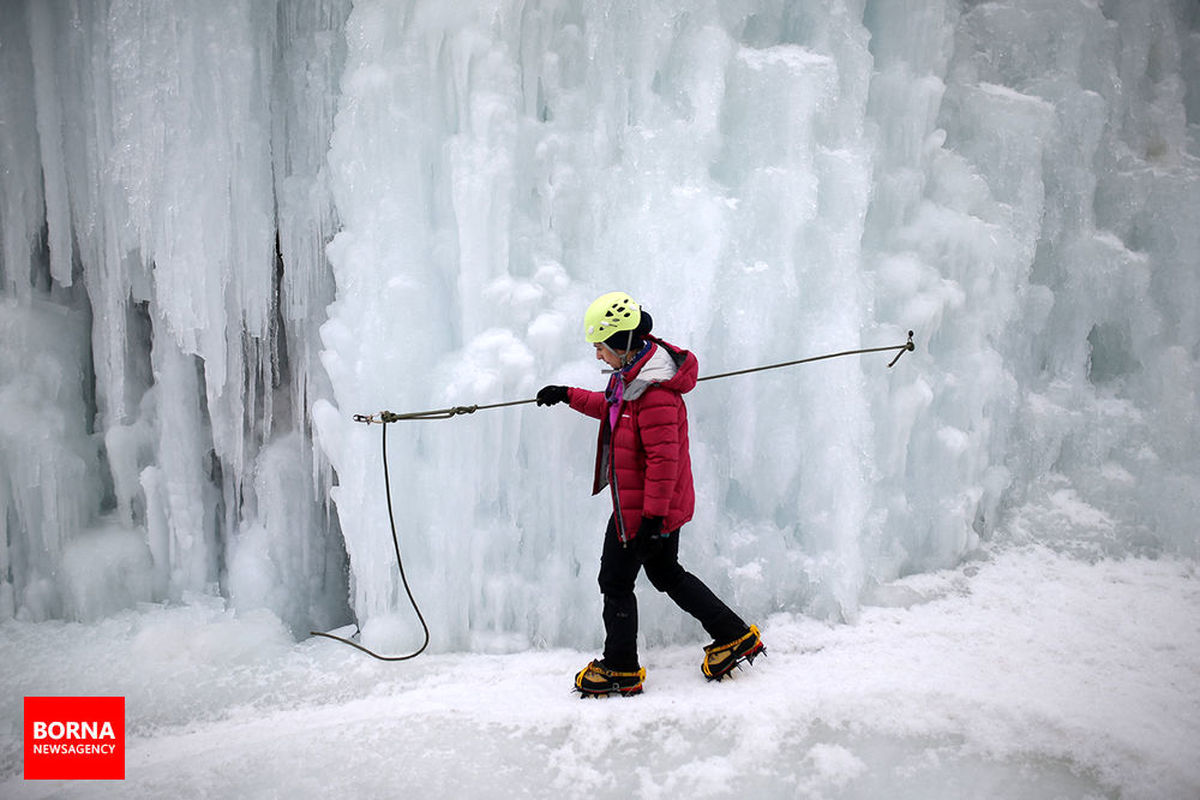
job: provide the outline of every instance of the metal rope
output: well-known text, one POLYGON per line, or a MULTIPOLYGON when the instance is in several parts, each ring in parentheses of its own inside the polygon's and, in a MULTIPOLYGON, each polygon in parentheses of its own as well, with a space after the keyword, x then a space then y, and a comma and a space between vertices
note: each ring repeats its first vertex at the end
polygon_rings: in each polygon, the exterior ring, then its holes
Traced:
MULTIPOLYGON (((535 403, 537 398, 479 405, 455 406, 446 408, 397 414, 389 411, 381 411, 376 414, 354 414, 353 421, 368 424, 416 420, 428 420, 447 419, 461 415, 473 414, 477 411, 535 403)), ((860 349, 827 354, 700 377, 697 382, 706 381, 764 371, 840 357, 881 352, 898 351, 887 367, 892 367, 904 353, 915 350, 913 339, 914 332, 909 330, 907 341, 902 345, 860 349)))

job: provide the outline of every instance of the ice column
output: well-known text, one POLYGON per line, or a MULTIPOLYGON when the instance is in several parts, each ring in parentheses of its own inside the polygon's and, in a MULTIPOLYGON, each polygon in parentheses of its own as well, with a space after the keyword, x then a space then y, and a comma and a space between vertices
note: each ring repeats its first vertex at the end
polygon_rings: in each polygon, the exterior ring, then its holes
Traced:
MULTIPOLYGON (((4 293, 22 302, 10 319, 34 327, 40 297, 68 311, 70 332, 82 324, 91 353, 52 349, 70 379, 83 384, 84 411, 68 406, 97 462, 78 492, 48 484, 48 497, 91 498, 89 513, 57 515, 63 570, 52 552, 43 571, 58 574, 48 592, 68 601, 66 614, 88 617, 80 602, 102 609, 139 599, 177 599, 192 591, 217 592, 248 604, 270 606, 298 630, 346 619, 346 580, 339 532, 325 500, 333 475, 311 444, 309 405, 327 389, 313 346, 333 286, 322 248, 337 223, 323 169, 343 56, 342 26, 349 2, 251 2, 158 4, 127 0, 81 4, 54 2, 19 4, 2 22, 5 81, 0 99, 7 124, 0 136, 6 167, 2 200, 4 293), (100 596, 128 570, 135 596, 100 596), (254 570, 255 552, 279 552, 274 571, 254 570), (95 581, 69 565, 86 563, 85 553, 114 555, 94 560, 95 581), (25 172, 7 171, 9 163, 31 166, 25 172)), ((14 499, 6 504, 7 527, 23 531, 5 554, 14 573, 34 570, 24 542, 38 516, 14 499)))

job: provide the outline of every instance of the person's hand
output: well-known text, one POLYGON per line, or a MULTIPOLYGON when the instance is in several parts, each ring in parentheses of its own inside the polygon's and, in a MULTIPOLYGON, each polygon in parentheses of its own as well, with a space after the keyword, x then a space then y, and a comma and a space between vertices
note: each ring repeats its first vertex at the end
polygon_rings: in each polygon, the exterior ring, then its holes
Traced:
POLYGON ((538 391, 536 398, 536 404, 539 406, 551 406, 568 400, 568 386, 548 385, 538 391))
POLYGON ((634 543, 637 556, 643 564, 660 555, 666 540, 666 534, 663 530, 664 517, 643 517, 639 525, 638 530, 634 538, 634 543))

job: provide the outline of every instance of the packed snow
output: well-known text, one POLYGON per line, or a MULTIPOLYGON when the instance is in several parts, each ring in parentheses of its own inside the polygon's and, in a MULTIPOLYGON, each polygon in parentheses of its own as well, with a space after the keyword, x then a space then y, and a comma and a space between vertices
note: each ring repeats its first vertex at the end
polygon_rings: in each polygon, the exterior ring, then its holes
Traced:
POLYGON ((1199 796, 1195 565, 1200 543, 1200 8, 1190 0, 479 0, 10 0, 0 15, 0 619, 2 795, 457 794, 1188 797, 1199 796), (389 666, 308 632, 360 628, 368 645, 402 653, 421 643, 388 536, 379 427, 354 423, 352 415, 528 400, 542 384, 603 385, 580 325, 588 301, 619 288, 653 313, 658 334, 698 354, 701 376, 832 352, 917 342, 892 369, 882 353, 702 383, 688 398, 698 509, 683 533, 685 563, 764 632, 771 655, 725 686, 702 683, 696 626, 651 592, 642 598, 647 694, 637 700, 578 703, 567 688, 601 642, 595 572, 609 500, 589 497, 595 427, 565 409, 518 406, 388 428, 389 468, 407 574, 432 630, 429 652, 389 666), (22 783, 20 697, 105 692, 129 697, 129 780, 119 786, 22 783))
MULTIPOLYGON (((234 614, 218 601, 197 598, 187 607, 127 611, 94 624, 5 622, 0 627, 0 732, 0 794, 6 798, 81 797, 627 797, 964 798, 1187 798, 1200 794, 1200 624, 1200 579, 1194 561, 1169 558, 1086 561, 1030 546, 877 587, 855 625, 833 624, 786 612, 761 621, 768 655, 721 683, 707 683, 699 670, 703 633, 694 625, 688 643, 643 647, 647 690, 633 698, 579 699, 571 690, 573 676, 595 653, 555 648, 508 654, 436 654, 397 664, 381 663, 336 643, 314 639, 297 644, 269 612, 234 614), (125 695, 128 721, 127 779, 123 782, 23 782, 20 773, 19 700, 31 692, 125 695)), ((653 614, 673 613, 652 603, 653 614)))

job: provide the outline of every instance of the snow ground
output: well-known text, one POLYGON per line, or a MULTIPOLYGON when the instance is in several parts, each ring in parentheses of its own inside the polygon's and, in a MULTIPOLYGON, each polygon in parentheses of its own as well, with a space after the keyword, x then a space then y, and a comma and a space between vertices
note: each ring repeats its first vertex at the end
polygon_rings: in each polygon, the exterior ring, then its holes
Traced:
POLYGON ((1136 559, 1087 563, 1040 548, 1023 548, 944 572, 914 576, 881 588, 854 624, 832 625, 788 614, 761 621, 769 656, 723 684, 706 684, 698 669, 700 645, 645 648, 646 692, 641 697, 582 701, 569 692, 572 674, 595 654, 558 650, 502 655, 442 654, 400 664, 380 663, 328 640, 292 642, 272 615, 234 615, 208 599, 178 608, 151 607, 92 624, 0 623, 0 798, 181 797, 441 797, 1200 798, 1200 583, 1194 561, 1136 559), (51 782, 22 780, 21 698, 40 694, 119 694, 127 697, 127 779, 122 782, 51 782))

